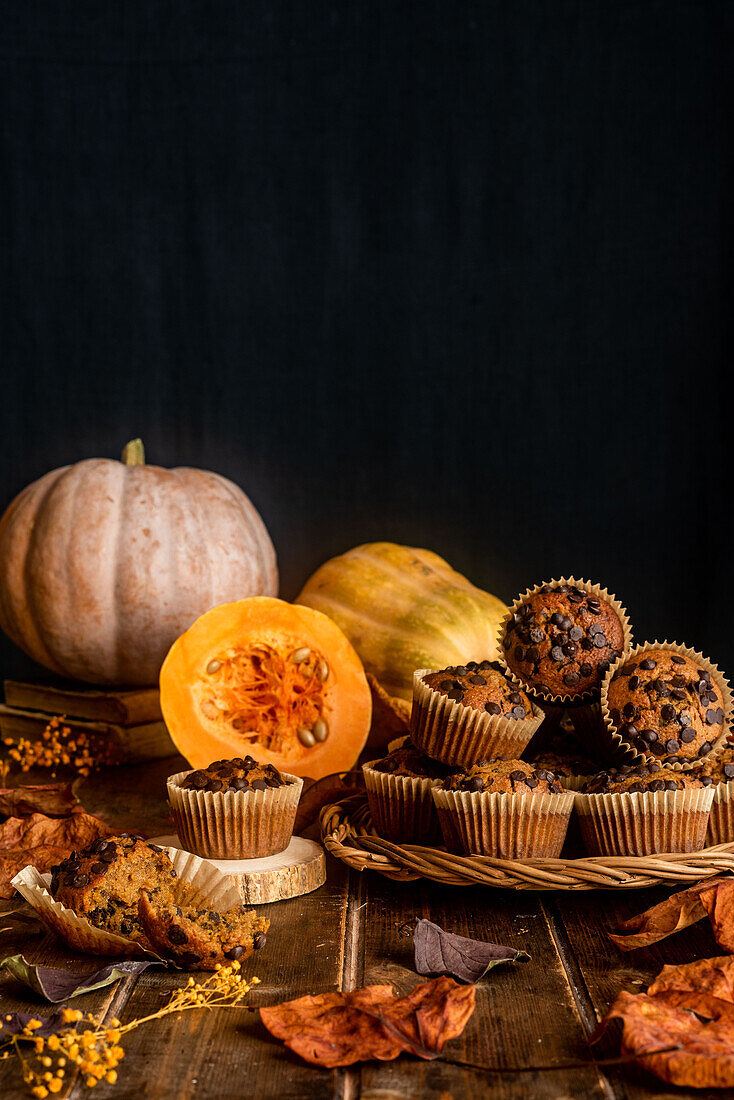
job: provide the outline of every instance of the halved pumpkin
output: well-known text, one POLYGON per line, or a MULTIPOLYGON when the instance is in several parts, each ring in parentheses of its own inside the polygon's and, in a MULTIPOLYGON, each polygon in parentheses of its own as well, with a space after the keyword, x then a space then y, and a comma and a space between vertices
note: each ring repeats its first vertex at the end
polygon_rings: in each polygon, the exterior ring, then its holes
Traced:
POLYGON ((197 769, 218 759, 249 755, 291 774, 316 778, 352 767, 367 740, 371 717, 371 694, 360 660, 346 636, 334 622, 321 612, 268 597, 253 597, 213 608, 202 616, 171 646, 160 673, 161 708, 171 737, 181 754, 197 769))

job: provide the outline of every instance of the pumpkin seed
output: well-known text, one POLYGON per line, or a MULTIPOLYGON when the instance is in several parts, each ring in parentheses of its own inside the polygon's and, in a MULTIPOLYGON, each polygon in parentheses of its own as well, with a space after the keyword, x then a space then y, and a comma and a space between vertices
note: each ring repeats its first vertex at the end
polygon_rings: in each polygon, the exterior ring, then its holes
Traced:
POLYGON ((311 655, 311 651, 309 647, 301 647, 292 653, 290 660, 295 663, 299 663, 308 659, 311 655))
POLYGON ((213 674, 217 672, 221 667, 221 662, 216 659, 209 662, 206 670, 208 674, 213 674))
POLYGON ((299 727, 297 733, 300 742, 306 747, 314 747, 316 740, 312 731, 306 727, 299 727))
POLYGON ((312 731, 313 736, 317 742, 323 742, 327 739, 329 732, 328 726, 326 722, 323 718, 319 718, 314 724, 312 731))
POLYGON ((318 679, 322 682, 326 680, 329 674, 329 666, 327 662, 322 659, 319 666, 317 674, 318 679))

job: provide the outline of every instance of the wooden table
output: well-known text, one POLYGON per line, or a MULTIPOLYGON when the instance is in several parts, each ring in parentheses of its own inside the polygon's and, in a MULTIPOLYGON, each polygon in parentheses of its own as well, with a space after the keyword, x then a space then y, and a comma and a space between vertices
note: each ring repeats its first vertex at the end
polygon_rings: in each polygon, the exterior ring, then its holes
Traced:
MULTIPOLYGON (((633 1066, 554 1068, 591 1060, 586 1040, 619 990, 642 991, 664 965, 720 954, 707 924, 703 922, 653 948, 626 955, 615 949, 605 930, 667 895, 665 890, 545 894, 441 887, 427 882, 397 885, 376 874, 359 875, 329 857, 327 883, 313 894, 262 908, 272 921, 267 947, 244 966, 262 980, 248 998, 252 1006, 272 1004, 308 993, 354 989, 364 984, 390 981, 402 994, 418 983, 412 967, 412 927, 415 916, 429 917, 448 929, 524 949, 532 960, 496 969, 477 986, 477 1009, 461 1038, 448 1044, 443 1059, 429 1063, 410 1057, 337 1071, 319 1070, 303 1063, 268 1035, 253 1010, 191 1012, 142 1026, 127 1037, 116 1086, 98 1085, 94 1097, 196 1098, 255 1097, 261 1100, 294 1098, 472 1100, 479 1098, 643 1098, 653 1096, 733 1096, 734 1089, 709 1094, 670 1088, 633 1066)), ((100 773, 84 782, 78 793, 86 808, 101 815, 112 827, 160 834, 170 830, 163 793, 165 776, 184 766, 175 759, 100 773)), ((72 1002, 83 1010, 127 1019, 155 1011, 186 978, 180 972, 153 970, 72 1002)), ((3 955, 22 951, 30 961, 92 968, 89 959, 70 954, 48 935, 25 939, 5 934, 0 939, 3 955)), ((48 1013, 52 1010, 6 976, 0 979, 0 1011, 32 1010, 48 1013)), ((14 1061, 0 1064, 0 1096, 13 1100, 27 1097, 14 1061)), ((594 1050, 597 1058, 614 1057, 620 1047, 617 1026, 594 1050)), ((92 1096, 81 1083, 70 1079, 62 1097, 92 1096)))

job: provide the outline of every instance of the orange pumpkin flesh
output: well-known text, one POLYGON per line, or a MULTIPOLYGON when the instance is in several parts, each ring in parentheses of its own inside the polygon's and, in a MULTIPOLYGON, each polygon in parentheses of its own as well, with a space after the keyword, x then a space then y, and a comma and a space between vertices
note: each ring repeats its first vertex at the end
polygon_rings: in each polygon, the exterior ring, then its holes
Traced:
POLYGON ((359 657, 339 627, 323 613, 268 597, 254 597, 216 607, 203 615, 172 646, 161 668, 160 687, 163 716, 175 745, 194 768, 203 768, 216 759, 248 754, 287 773, 317 778, 352 767, 366 742, 371 720, 371 695, 359 657))

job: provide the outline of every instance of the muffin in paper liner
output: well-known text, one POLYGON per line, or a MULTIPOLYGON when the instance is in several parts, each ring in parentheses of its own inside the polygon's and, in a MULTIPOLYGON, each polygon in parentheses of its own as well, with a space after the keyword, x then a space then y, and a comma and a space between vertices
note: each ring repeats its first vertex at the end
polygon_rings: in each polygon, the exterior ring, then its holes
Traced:
POLYGON ((263 790, 236 791, 232 790, 217 792, 185 789, 180 785, 193 769, 170 776, 167 780, 168 798, 175 830, 183 846, 197 855, 214 859, 248 859, 274 855, 284 850, 290 842, 303 783, 301 778, 284 773, 285 786, 263 790))
POLYGON ((463 854, 479 854, 503 859, 558 858, 562 849, 574 804, 574 792, 532 794, 455 791, 434 787, 432 793, 445 843, 448 850, 463 854))
POLYGON ((420 669, 413 673, 413 703, 411 713, 411 740, 425 755, 449 765, 469 765, 487 759, 518 759, 544 719, 544 712, 532 700, 533 714, 532 718, 516 719, 476 710, 437 692, 424 683, 422 678, 438 670, 420 669))
MULTIPOLYGON (((87 918, 55 901, 49 891, 51 874, 41 874, 34 866, 27 866, 14 877, 12 884, 37 913, 40 921, 72 949, 81 953, 103 956, 161 958, 157 954, 134 940, 108 932, 91 924, 87 918)), ((205 907, 221 912, 243 904, 239 893, 230 880, 211 864, 187 852, 171 847, 164 849, 171 860, 180 880, 173 885, 176 904, 205 907)))
POLYGON ((725 745, 729 735, 732 718, 733 695, 728 680, 715 664, 698 651, 676 642, 655 641, 641 643, 632 648, 610 666, 602 682, 601 699, 601 710, 606 751, 615 762, 636 764, 659 760, 655 754, 642 752, 638 747, 621 737, 612 721, 608 704, 608 690, 615 672, 626 663, 650 650, 661 649, 689 658, 702 669, 708 671, 722 694, 724 714, 722 732, 712 745, 711 752, 704 757, 695 757, 688 760, 666 760, 666 766, 672 769, 685 771, 699 766, 706 760, 717 757, 725 745))
POLYGON ((542 582, 528 589, 516 598, 501 623, 498 634, 498 661, 505 671, 508 678, 542 706, 549 718, 557 723, 567 709, 580 735, 594 737, 597 730, 601 731, 602 725, 599 712, 594 710, 594 703, 598 704, 598 690, 574 695, 556 695, 539 692, 511 670, 506 660, 504 642, 507 627, 521 605, 547 585, 553 586, 568 585, 584 590, 588 595, 596 596, 611 605, 618 615, 623 630, 623 658, 632 644, 632 632, 626 609, 617 598, 605 588, 582 579, 577 579, 571 576, 542 582))
POLYGON ((376 761, 372 761, 362 766, 371 818, 377 833, 387 839, 400 842, 432 845, 441 841, 441 833, 431 791, 438 780, 427 777, 414 777, 382 772, 374 768, 376 761))
POLYGON ((711 809, 706 837, 706 846, 712 846, 734 842, 734 782, 730 781, 713 785, 714 795, 711 809))
POLYGON ((604 856, 640 856, 698 852, 705 846, 708 821, 714 794, 713 787, 690 788, 674 791, 646 791, 637 793, 575 794, 575 808, 584 844, 589 854, 604 856))

